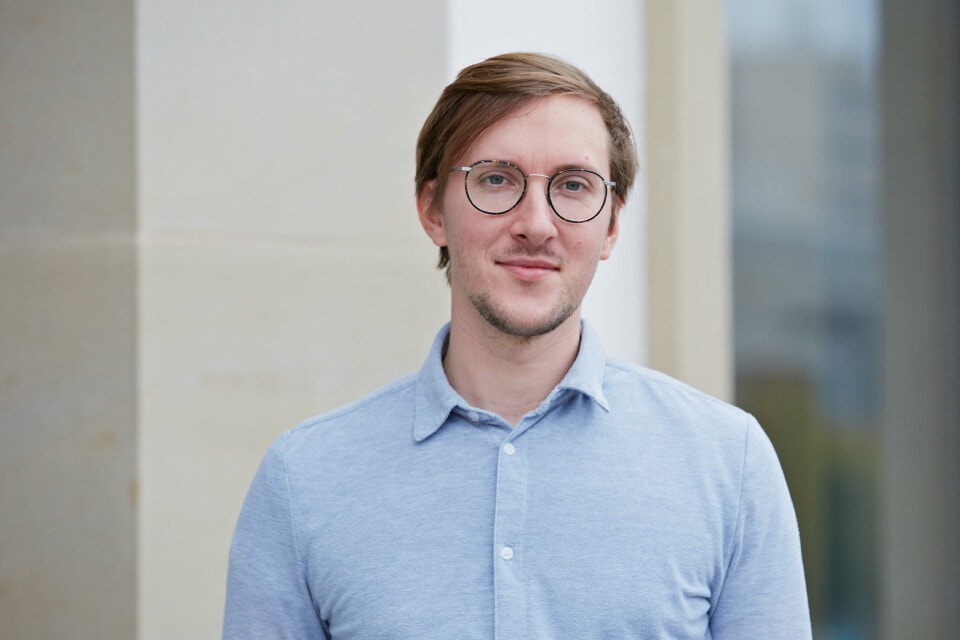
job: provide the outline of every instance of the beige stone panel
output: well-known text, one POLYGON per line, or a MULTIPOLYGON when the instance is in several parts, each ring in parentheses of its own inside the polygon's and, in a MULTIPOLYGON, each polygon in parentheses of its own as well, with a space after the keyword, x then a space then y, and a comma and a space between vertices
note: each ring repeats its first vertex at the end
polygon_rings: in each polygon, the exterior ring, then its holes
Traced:
POLYGON ((139 80, 138 129, 142 231, 251 233, 320 238, 341 237, 353 242, 372 237, 407 240, 420 237, 412 204, 416 134, 444 84, 444 14, 442 1, 402 0, 394 2, 318 2, 238 3, 227 1, 147 0, 138 4, 139 80))
POLYGON ((649 365, 722 399, 731 400, 733 392, 732 313, 730 237, 727 55, 722 2, 690 0, 646 0, 645 5, 646 115, 647 252, 649 365))
POLYGON ((101 229, 132 230, 135 219, 132 207, 135 190, 134 145, 134 101, 133 5, 132 1, 92 0, 80 4, 35 2, 31 0, 5 0, 0 3, 0 231, 37 232, 52 231, 87 232, 101 229))
POLYGON ((0 240, 0 515, 0 637, 33 639, 126 639, 134 636, 136 612, 135 359, 135 254, 131 240, 59 238, 33 242, 0 240))
POLYGON ((355 246, 336 242, 325 243, 213 241, 195 237, 146 238, 141 250, 140 313, 140 457, 142 485, 140 576, 141 593, 140 638, 216 638, 221 624, 228 546, 241 503, 262 455, 273 438, 308 417, 356 398, 395 377, 419 368, 435 332, 448 315, 447 289, 442 275, 433 269, 434 251, 425 237, 412 250, 400 244, 355 246))

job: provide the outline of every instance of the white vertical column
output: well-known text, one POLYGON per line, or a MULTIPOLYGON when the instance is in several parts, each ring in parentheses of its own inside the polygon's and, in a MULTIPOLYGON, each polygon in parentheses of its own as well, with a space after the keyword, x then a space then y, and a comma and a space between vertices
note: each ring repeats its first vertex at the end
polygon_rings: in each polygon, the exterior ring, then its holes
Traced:
POLYGON ((396 376, 418 369, 448 309, 446 283, 433 267, 435 251, 418 223, 413 188, 416 134, 444 83, 443 7, 440 1, 404 0, 389 3, 144 0, 137 5, 139 241, 139 458, 140 474, 138 626, 140 640, 218 638, 222 619, 228 545, 243 497, 267 445, 283 431, 310 416, 354 399, 396 376))

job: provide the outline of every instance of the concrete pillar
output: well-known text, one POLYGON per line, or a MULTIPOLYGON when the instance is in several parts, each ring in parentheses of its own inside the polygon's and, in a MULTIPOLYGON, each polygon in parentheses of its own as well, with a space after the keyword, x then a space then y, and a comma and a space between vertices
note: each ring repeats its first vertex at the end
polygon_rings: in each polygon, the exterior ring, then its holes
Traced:
POLYGON ((133 3, 92 0, 81 5, 11 0, 0 3, 0 622, 0 635, 11 638, 54 639, 134 638, 136 623, 136 403, 137 399, 135 137, 133 3))
POLYGON ((880 612, 883 639, 950 637, 960 625, 960 552, 956 546, 960 535, 960 366, 960 194, 957 149, 960 142, 960 78, 958 62, 960 19, 957 3, 946 0, 903 1, 885 0, 883 22, 882 102, 884 114, 883 191, 886 258, 884 340, 884 416, 882 432, 884 456, 880 529, 882 582, 880 612))
POLYGON ((719 398, 732 400, 733 386, 731 283, 727 54, 723 2, 691 0, 648 0, 645 4, 646 109, 647 201, 648 352, 649 364, 719 398))
POLYGON ((433 270, 435 251, 418 226, 413 195, 414 137, 444 83, 444 9, 441 0, 382 3, 296 2, 87 2, 80 6, 11 0, 0 4, 0 378, 0 613, 4 636, 31 638, 210 638, 219 636, 229 538, 244 494, 268 442, 305 417, 335 407, 419 366, 448 306, 445 279, 433 270))

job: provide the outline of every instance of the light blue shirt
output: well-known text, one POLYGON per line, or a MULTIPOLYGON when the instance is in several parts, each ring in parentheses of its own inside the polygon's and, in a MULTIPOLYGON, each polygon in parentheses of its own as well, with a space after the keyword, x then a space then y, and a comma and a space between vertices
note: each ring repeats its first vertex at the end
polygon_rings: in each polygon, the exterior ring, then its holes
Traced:
POLYGON ((558 387, 514 428, 498 416, 468 404, 450 387, 441 365, 448 327, 439 333, 423 368, 352 404, 308 421, 280 437, 267 453, 246 498, 231 547, 223 638, 476 639, 706 638, 787 639, 812 637, 796 519, 778 460, 767 437, 752 416, 654 371, 606 359, 596 334, 584 322, 579 356, 558 387))

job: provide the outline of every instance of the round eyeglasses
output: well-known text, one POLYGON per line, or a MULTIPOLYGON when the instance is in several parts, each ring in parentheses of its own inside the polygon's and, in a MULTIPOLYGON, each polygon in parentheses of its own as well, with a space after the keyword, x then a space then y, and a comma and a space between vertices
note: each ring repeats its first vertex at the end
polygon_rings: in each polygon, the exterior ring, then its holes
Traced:
POLYGON ((606 181, 600 174, 588 169, 572 168, 559 171, 551 176, 543 174, 526 174, 517 166, 506 161, 482 160, 467 166, 456 167, 450 171, 461 171, 465 173, 465 187, 467 198, 476 209, 486 214, 495 215, 507 213, 519 204, 525 194, 528 177, 542 177, 547 179, 546 193, 548 202, 556 215, 565 221, 579 223, 590 221, 599 215, 607 199, 607 187, 616 186, 616 182, 606 181))

